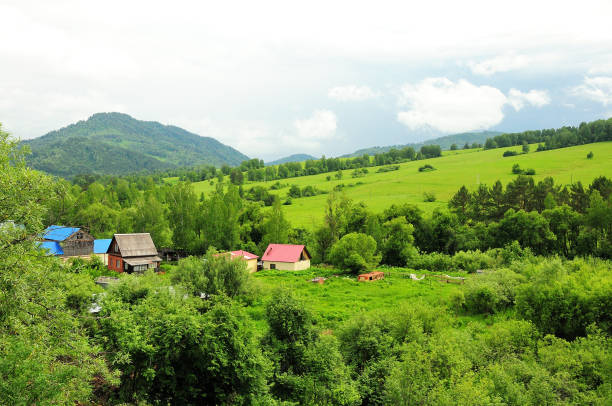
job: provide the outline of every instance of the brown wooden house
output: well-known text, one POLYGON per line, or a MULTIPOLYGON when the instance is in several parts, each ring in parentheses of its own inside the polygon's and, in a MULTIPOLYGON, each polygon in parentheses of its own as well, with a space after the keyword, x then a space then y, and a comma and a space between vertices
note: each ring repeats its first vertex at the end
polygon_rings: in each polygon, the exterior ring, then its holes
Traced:
POLYGON ((51 254, 65 258, 78 257, 88 257, 92 255, 94 251, 94 239, 90 234, 80 227, 73 227, 56 225, 52 225, 45 230, 42 236, 42 242, 41 246, 51 254))
POLYGON ((108 249, 108 268, 118 272, 125 272, 129 273, 136 272, 143 272, 148 269, 159 270, 161 259, 153 242, 149 233, 135 233, 133 234, 115 234, 112 239, 108 249))

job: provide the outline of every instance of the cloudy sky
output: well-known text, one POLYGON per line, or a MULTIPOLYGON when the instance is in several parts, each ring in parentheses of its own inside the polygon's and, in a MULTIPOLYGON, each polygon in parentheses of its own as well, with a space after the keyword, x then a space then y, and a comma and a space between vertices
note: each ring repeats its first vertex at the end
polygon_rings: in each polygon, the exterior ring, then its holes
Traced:
POLYGON ((332 156, 371 146, 409 143, 445 134, 486 129, 509 131, 556 127, 612 116, 612 1, 598 1, 396 1, 242 1, 205 2, 199 1, 56 1, 0 0, 0 123, 17 138, 32 138, 103 111, 120 111, 141 119, 177 125, 201 135, 212 136, 248 155, 269 160, 294 153, 332 156))

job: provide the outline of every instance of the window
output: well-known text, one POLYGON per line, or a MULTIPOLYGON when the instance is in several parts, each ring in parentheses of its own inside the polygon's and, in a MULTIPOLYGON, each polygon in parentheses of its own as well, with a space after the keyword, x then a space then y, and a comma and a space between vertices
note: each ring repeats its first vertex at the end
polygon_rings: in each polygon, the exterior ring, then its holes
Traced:
POLYGON ((116 260, 116 268, 120 268, 120 260, 116 260))
POLYGON ((276 264, 270 264, 270 269, 276 269, 276 264))

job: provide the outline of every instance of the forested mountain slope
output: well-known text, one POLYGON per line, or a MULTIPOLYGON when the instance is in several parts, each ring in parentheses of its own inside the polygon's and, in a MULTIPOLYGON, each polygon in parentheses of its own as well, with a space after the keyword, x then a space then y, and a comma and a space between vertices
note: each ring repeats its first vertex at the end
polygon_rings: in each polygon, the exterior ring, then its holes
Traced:
POLYGON ((174 126, 161 124, 157 122, 137 120, 127 114, 115 113, 97 113, 85 121, 81 121, 35 139, 24 141, 33 150, 28 159, 30 166, 55 175, 69 178, 82 173, 111 174, 123 174, 147 170, 167 169, 177 167, 208 164, 218 166, 225 164, 236 165, 249 158, 236 150, 209 137, 203 137, 174 126))

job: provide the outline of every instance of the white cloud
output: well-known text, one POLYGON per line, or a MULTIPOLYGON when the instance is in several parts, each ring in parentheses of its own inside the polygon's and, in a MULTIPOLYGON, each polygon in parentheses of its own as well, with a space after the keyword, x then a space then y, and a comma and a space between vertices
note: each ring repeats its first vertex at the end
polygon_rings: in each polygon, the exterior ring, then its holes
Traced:
POLYGON ((379 94, 367 86, 348 85, 346 86, 338 86, 330 89, 328 93, 328 97, 335 100, 340 101, 362 101, 372 99, 378 97, 379 94))
POLYGON ((499 72, 505 72, 520 69, 526 67, 529 62, 529 58, 524 55, 517 55, 510 53, 508 54, 500 55, 493 58, 482 61, 478 63, 471 61, 467 64, 475 75, 480 75, 489 76, 499 72))
POLYGON ((417 84, 407 84, 402 87, 399 102, 400 106, 406 106, 407 110, 398 112, 397 119, 412 130, 427 128, 435 129, 443 133, 454 133, 477 130, 487 129, 501 122, 504 117, 503 107, 508 103, 517 111, 528 105, 540 107, 550 103, 550 98, 546 90, 532 90, 525 92, 512 88, 507 96, 498 89, 490 86, 477 86, 463 79, 454 82, 446 78, 427 78, 417 84))
POLYGON ((537 90, 533 89, 528 92, 522 92, 519 90, 513 88, 509 90, 508 99, 508 103, 517 111, 521 110, 527 104, 531 105, 535 107, 541 107, 545 105, 550 104, 551 100, 549 95, 546 90, 537 90))
POLYGON ((462 79, 455 83, 446 78, 428 78, 415 85, 409 84, 403 86, 401 90, 400 105, 407 106, 409 110, 398 112, 397 119, 411 129, 415 129, 431 127, 445 133, 451 133, 490 128, 502 121, 504 115, 501 109, 507 101, 506 97, 499 89, 488 86, 476 86, 462 79))
POLYGON ((577 86, 572 89, 572 93, 578 96, 586 98, 600 103, 606 106, 612 103, 612 77, 601 76, 597 77, 586 77, 581 85, 577 86))
POLYGON ((337 127, 337 120, 336 116, 332 111, 326 110, 319 110, 314 112, 311 118, 295 120, 294 125, 297 132, 297 137, 298 141, 322 141, 331 138, 335 135, 337 127))

